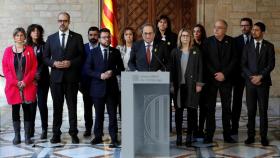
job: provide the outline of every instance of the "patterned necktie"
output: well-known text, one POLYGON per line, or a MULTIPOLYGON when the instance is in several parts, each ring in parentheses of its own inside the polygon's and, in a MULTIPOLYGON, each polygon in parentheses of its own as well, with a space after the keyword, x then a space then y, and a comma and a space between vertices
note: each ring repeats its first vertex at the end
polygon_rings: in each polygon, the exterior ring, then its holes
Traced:
POLYGON ((151 54, 150 49, 150 45, 147 45, 146 52, 146 59, 148 64, 150 64, 150 60, 151 54))

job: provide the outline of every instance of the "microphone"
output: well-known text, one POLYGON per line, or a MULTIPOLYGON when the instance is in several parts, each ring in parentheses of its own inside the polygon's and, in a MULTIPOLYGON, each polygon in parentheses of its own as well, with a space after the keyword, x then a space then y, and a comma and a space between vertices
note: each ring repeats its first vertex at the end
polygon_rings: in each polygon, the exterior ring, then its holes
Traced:
MULTIPOLYGON (((158 57, 154 51, 153 54, 153 55, 160 64, 164 69, 165 73, 167 70, 167 68, 163 63, 158 57)), ((157 48, 157 47, 158 46, 154 47, 157 48)))

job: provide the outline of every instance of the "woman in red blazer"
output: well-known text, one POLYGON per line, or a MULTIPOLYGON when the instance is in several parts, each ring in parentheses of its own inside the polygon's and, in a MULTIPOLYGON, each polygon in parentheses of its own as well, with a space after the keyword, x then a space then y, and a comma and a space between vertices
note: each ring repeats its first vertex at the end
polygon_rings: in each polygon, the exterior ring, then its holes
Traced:
POLYGON ((12 112, 13 124, 15 132, 15 137, 13 141, 14 145, 21 143, 20 132, 20 105, 23 109, 24 119, 25 141, 26 144, 31 144, 32 142, 30 138, 30 125, 31 117, 30 119, 31 113, 31 104, 35 101, 36 95, 36 87, 35 76, 37 69, 37 60, 32 47, 25 45, 26 34, 24 28, 16 28, 13 33, 13 37, 15 44, 6 48, 3 56, 2 63, 3 72, 6 78, 5 93, 8 104, 12 105, 12 112))

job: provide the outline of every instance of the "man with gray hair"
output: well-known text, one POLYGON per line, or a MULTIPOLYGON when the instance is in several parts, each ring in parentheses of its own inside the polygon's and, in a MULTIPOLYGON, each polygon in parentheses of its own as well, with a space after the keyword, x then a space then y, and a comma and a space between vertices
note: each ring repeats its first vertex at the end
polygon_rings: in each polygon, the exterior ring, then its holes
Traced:
POLYGON ((215 130, 216 126, 215 121, 215 110, 216 106, 217 92, 219 91, 220 96, 222 105, 222 117, 223 131, 224 141, 228 143, 235 143, 230 134, 231 126, 231 97, 232 85, 233 71, 236 64, 236 51, 234 39, 231 37, 226 35, 227 27, 228 26, 225 20, 219 20, 215 22, 214 29, 214 36, 207 38, 205 42, 203 47, 205 56, 205 63, 207 68, 206 71, 206 75, 208 86, 207 95, 208 93, 207 104, 208 104, 207 109, 206 131, 206 135, 204 143, 212 143, 215 130))
POLYGON ((144 24, 142 27, 141 31, 143 40, 138 41, 133 44, 131 51, 130 60, 129 58, 128 66, 130 71, 159 71, 157 70, 167 71, 168 57, 170 53, 170 51, 169 53, 167 47, 165 44, 161 43, 156 44, 154 41, 155 35, 155 30, 153 25, 149 24, 144 24))

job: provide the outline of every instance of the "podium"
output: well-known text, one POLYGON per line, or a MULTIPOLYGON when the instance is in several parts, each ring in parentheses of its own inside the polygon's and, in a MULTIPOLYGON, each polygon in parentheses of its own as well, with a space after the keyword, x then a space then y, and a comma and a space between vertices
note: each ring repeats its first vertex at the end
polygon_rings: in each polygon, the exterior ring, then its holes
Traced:
POLYGON ((147 157, 169 157, 169 142, 170 144, 169 135, 169 106, 170 98, 169 100, 170 91, 169 72, 122 72, 121 77, 122 120, 122 149, 121 156, 122 158, 147 157))

